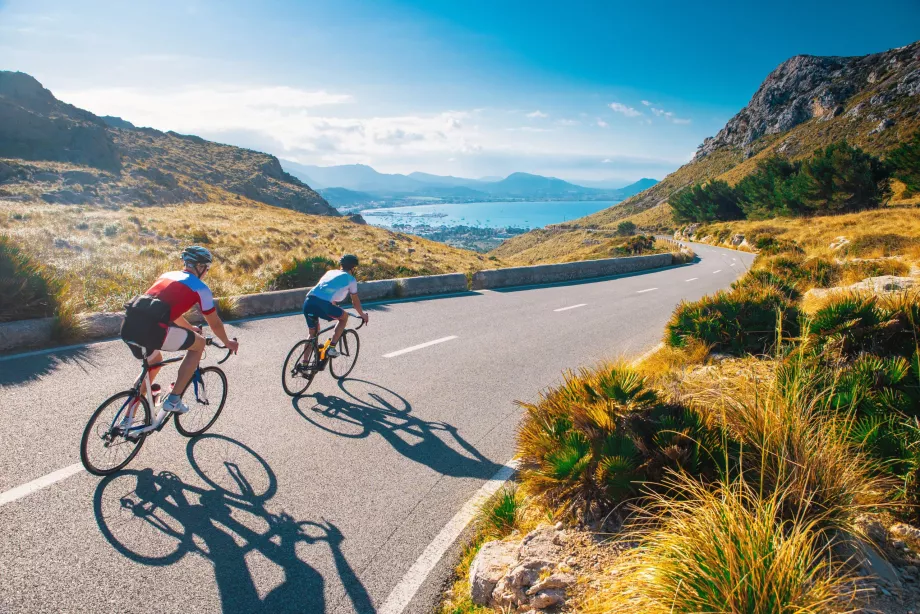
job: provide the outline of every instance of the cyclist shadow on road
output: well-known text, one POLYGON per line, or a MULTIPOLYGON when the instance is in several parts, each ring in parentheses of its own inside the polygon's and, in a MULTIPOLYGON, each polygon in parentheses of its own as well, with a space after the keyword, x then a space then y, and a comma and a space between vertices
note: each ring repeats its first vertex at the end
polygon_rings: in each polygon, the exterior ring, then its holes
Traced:
POLYGON ((460 435, 456 427, 446 422, 426 421, 411 415, 411 404, 400 395, 380 385, 360 379, 345 379, 338 382, 341 395, 327 395, 320 392, 292 399, 293 406, 300 415, 314 425, 333 434, 354 439, 365 438, 374 433, 379 434, 401 454, 446 476, 461 477, 490 478, 502 467, 484 456, 460 435))
MULTIPOLYGON (((299 521, 286 513, 269 511, 266 505, 278 489, 276 478, 268 464, 256 452, 235 440, 219 435, 206 435, 191 441, 187 448, 188 462, 208 487, 190 485, 171 472, 154 473, 151 469, 122 472, 105 478, 95 490, 94 509, 99 529, 115 550, 132 561, 151 566, 173 565, 192 552, 212 562, 223 613, 326 612, 323 576, 298 556, 307 546, 327 545, 346 593, 357 613, 375 612, 368 593, 340 550, 345 536, 330 522, 299 521), (284 580, 262 597, 253 571, 264 581, 276 576, 279 567, 284 580)), ((129 594, 138 595, 136 584, 129 594)))

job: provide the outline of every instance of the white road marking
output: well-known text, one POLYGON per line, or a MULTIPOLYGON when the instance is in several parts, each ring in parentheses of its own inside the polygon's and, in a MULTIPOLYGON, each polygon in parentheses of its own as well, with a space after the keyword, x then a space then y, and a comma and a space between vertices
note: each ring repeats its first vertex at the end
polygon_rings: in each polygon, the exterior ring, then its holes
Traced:
POLYGON ((737 265, 736 264, 735 262, 732 262, 729 266, 733 267, 737 265))
POLYGON ((638 293, 644 293, 654 291, 658 289, 659 288, 648 288, 650 289, 646 289, 638 291, 636 292, 638 293))
POLYGON ((722 270, 721 269, 713 271, 713 274, 716 274, 721 272, 722 270))
POLYGON ((428 347, 437 344, 458 338, 456 335, 441 338, 431 341, 406 348, 383 355, 384 358, 390 358, 428 347))
POLYGON ((511 460, 491 477, 445 526, 423 552, 393 589, 378 611, 378 614, 402 614, 428 576, 444 555, 474 517, 484 502, 497 491, 513 474, 517 467, 517 461, 511 460))
POLYGON ((80 462, 58 470, 19 486, 11 489, 0 494, 0 507, 7 504, 15 501, 28 495, 81 472, 84 468, 80 462))
POLYGON ((689 282, 694 281, 700 279, 697 277, 693 277, 695 278, 691 278, 684 281, 686 282, 689 282))
POLYGON ((555 312, 560 312, 569 310, 588 305, 586 304, 578 304, 553 310, 555 312))

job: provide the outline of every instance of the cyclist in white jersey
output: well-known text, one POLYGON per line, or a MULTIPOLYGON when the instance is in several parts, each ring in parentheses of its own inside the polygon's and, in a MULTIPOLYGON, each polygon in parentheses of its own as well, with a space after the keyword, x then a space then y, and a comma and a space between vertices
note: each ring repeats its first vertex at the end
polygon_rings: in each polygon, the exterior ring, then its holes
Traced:
POLYGON ((363 309, 358 295, 357 282, 352 273, 359 263, 357 257, 348 253, 339 260, 340 269, 328 271, 307 294, 303 307, 303 312, 309 328, 310 337, 315 338, 318 333, 318 318, 338 322, 331 341, 331 345, 325 354, 330 357, 337 357, 336 345, 346 327, 349 316, 338 304, 350 296, 353 305, 364 322, 368 322, 368 315, 363 309))

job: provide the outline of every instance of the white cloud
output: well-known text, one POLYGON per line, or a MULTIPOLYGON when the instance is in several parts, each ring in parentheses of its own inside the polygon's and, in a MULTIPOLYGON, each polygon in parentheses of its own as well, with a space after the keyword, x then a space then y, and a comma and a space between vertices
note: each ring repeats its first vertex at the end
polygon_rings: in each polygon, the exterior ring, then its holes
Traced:
POLYGON ((641 112, 633 108, 617 102, 615 102, 608 105, 614 112, 620 113, 628 117, 636 117, 642 115, 641 112))
POLYGON ((602 164, 608 164, 612 162, 612 160, 608 158, 607 158, 603 160, 602 159, 602 164))
POLYGON ((690 124, 691 120, 689 119, 679 118, 675 116, 673 112, 667 111, 661 108, 651 107, 650 109, 655 116, 663 118, 675 124, 690 124))
POLYGON ((579 120, 565 119, 561 119, 556 122, 556 123, 563 126, 573 126, 580 125, 581 122, 577 121, 579 120))
POLYGON ((549 115, 539 110, 534 111, 526 114, 526 117, 534 119, 541 119, 549 117, 549 115))
POLYGON ((601 127, 602 128, 606 128, 610 125, 607 122, 601 119, 597 119, 596 122, 597 126, 601 127))
POLYGON ((207 86, 172 92, 164 91, 155 92, 116 88, 61 92, 61 99, 99 114, 117 115, 137 125, 216 138, 223 134, 249 134, 255 141, 274 143, 275 153, 310 152, 330 160, 353 160, 357 157, 402 152, 465 152, 478 150, 476 127, 467 128, 462 121, 471 114, 459 111, 448 111, 423 115, 354 118, 329 115, 327 108, 346 109, 354 100, 351 95, 282 87, 207 86))
POLYGON ((650 101, 646 100, 641 100, 641 103, 645 106, 651 106, 652 103, 650 101))

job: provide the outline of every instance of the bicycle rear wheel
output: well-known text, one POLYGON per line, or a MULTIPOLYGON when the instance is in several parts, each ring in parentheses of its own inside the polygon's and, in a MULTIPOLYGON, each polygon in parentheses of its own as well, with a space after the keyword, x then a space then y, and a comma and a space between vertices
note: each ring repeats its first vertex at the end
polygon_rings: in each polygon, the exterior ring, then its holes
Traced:
POLYGON ((212 426, 219 416, 225 404, 227 393, 227 379, 224 373, 219 367, 209 366, 198 371, 186 391, 191 391, 194 397, 185 400, 190 410, 183 414, 175 414, 175 425, 179 433, 187 437, 193 437, 204 433, 212 426))
POLYGON ((129 463, 139 452, 147 433, 130 439, 125 436, 120 426, 130 406, 135 404, 131 429, 143 428, 151 424, 151 412, 146 398, 135 396, 133 389, 114 395, 102 403, 92 415, 83 433, 80 452, 82 464, 87 471, 95 475, 107 475, 117 472, 129 463))
POLYGON ((351 329, 345 330, 336 347, 339 356, 334 358, 330 358, 330 373, 337 379, 342 379, 349 375, 356 363, 358 357, 360 346, 359 337, 355 330, 351 329))
POLYGON ((289 352, 282 369, 282 383, 284 391, 290 396, 294 397, 302 395, 310 385, 316 373, 318 358, 315 345, 312 341, 304 340, 297 343, 289 352))

